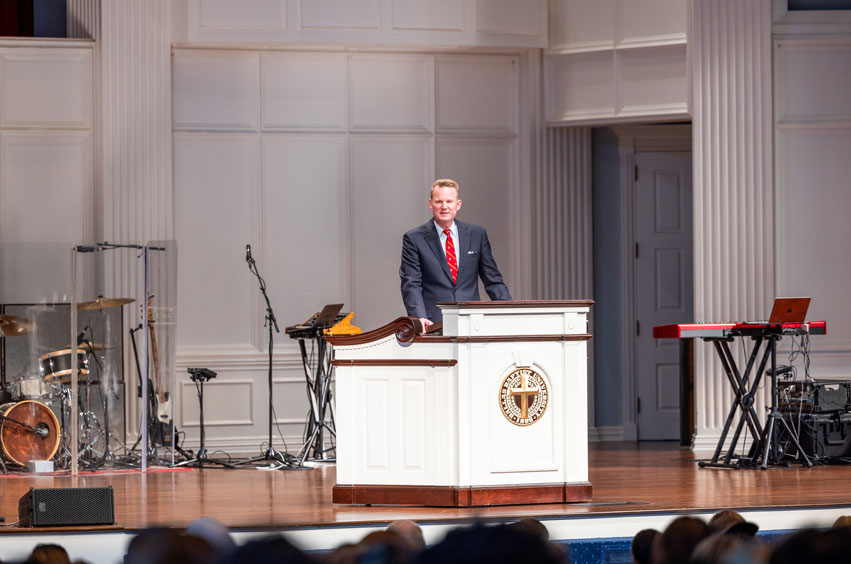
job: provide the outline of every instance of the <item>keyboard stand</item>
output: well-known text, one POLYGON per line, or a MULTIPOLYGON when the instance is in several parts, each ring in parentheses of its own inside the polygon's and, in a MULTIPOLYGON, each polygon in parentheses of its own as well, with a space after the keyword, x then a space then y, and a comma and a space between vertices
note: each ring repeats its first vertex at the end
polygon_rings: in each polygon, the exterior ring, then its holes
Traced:
POLYGON ((762 428, 754 408, 755 394, 759 386, 764 369, 770 355, 769 347, 765 350, 755 377, 749 387, 749 380, 764 337, 754 336, 754 343, 744 373, 740 373, 728 344, 734 338, 703 338, 712 343, 735 394, 735 398, 728 413, 723 430, 713 456, 709 462, 700 461, 698 466, 707 467, 739 468, 742 466, 743 456, 733 462, 736 447, 746 423, 754 443, 750 450, 751 458, 762 435, 762 428), (742 416, 737 425, 730 445, 722 462, 719 461, 723 447, 737 411, 741 411, 742 416))

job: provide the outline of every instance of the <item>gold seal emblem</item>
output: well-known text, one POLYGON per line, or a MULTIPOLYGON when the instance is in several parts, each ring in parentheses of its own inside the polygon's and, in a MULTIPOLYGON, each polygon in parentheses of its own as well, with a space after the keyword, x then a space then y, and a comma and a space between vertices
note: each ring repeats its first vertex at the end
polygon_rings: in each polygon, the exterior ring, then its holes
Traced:
POLYGON ((533 370, 525 368, 515 370, 505 377, 500 387, 499 396, 500 407, 504 416, 512 423, 519 426, 530 426, 539 420, 545 412, 548 404, 548 389, 544 378, 533 370))

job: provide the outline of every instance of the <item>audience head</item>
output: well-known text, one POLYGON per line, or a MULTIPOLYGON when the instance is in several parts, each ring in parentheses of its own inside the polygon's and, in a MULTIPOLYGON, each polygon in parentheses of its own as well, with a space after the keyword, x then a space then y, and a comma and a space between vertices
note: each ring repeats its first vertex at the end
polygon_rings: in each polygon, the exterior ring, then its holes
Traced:
POLYGON ((38 544, 33 550, 28 558, 28 562, 35 562, 39 564, 72 564, 67 552, 62 546, 55 544, 38 544))
POLYGON ((550 545, 539 537, 508 525, 485 526, 479 525, 451 530, 442 541, 426 549, 415 562, 419 564, 448 564, 478 562, 485 562, 492 564, 561 564, 563 561, 550 545))
POLYGON ((693 550, 698 543, 710 534, 707 525, 702 520, 692 517, 681 517, 674 520, 655 541, 652 561, 656 564, 681 564, 688 561, 693 550))
POLYGON ((689 563, 694 564, 736 564, 740 563, 755 564, 764 564, 768 562, 769 552, 755 537, 737 534, 716 533, 704 539, 694 548, 689 563))
POLYGON ((730 510, 724 510, 716 513, 708 522, 708 526, 711 533, 720 533, 735 534, 745 536, 751 536, 755 535, 759 528, 756 524, 746 521, 742 515, 737 512, 730 510))
POLYGON ((286 540, 283 536, 274 535, 250 541, 238 547, 223 560, 224 564, 254 564, 260 562, 267 564, 314 564, 315 560, 286 540))
POLYGON ((802 562, 817 562, 821 564, 839 564, 848 562, 851 554, 851 528, 845 527, 839 527, 822 531, 814 529, 799 531, 791 535, 776 547, 770 559, 771 564, 798 564, 802 562))
POLYGON ((421 527, 411 520, 398 520, 390 523, 386 530, 397 535, 408 545, 410 549, 416 552, 422 551, 425 547, 425 541, 421 527))
POLYGON ((227 527, 215 519, 207 518, 200 518, 195 521, 186 529, 186 533, 204 539, 215 551, 220 557, 224 557, 235 549, 235 544, 227 527))
POLYGON ((653 548, 656 539, 661 533, 654 529, 645 529, 638 532, 633 538, 631 545, 631 552, 634 564, 649 564, 651 560, 653 548))
POLYGON ((837 518, 833 523, 832 528, 851 527, 851 515, 844 515, 837 518))
POLYGON ((216 552, 207 541, 199 537, 182 534, 173 529, 165 528, 149 528, 140 533, 130 541, 127 552, 124 557, 124 564, 207 564, 218 561, 216 552))

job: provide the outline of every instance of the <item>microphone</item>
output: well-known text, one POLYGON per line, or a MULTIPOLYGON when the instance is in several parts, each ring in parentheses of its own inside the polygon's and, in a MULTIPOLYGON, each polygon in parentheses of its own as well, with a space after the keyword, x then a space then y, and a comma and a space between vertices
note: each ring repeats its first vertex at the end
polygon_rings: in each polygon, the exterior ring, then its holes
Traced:
POLYGON ((39 438, 44 439, 48 437, 50 433, 49 429, 43 422, 38 424, 33 430, 34 434, 39 438))
POLYGON ((78 346, 82 344, 84 342, 86 333, 90 328, 89 326, 85 326, 82 331, 77 337, 76 344, 78 346))
POLYGON ((84 253, 93 252, 97 251, 95 246, 89 246, 79 245, 77 246, 76 247, 76 251, 80 253, 84 253))
POLYGON ((251 255, 251 249, 250 244, 246 244, 246 261, 250 263, 253 259, 251 255))

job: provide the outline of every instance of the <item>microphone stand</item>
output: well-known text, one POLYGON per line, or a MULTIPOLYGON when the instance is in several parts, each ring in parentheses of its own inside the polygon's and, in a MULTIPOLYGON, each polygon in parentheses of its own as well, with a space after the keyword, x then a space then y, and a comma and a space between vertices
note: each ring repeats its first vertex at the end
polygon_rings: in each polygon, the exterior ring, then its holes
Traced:
POLYGON ((250 271, 257 278, 260 290, 266 303, 266 315, 264 319, 264 327, 268 327, 268 396, 269 400, 268 417, 268 449, 260 456, 236 463, 235 465, 251 464, 262 461, 268 461, 273 464, 263 468, 279 469, 284 468, 297 468, 295 458, 288 454, 277 451, 273 445, 273 435, 272 431, 273 423, 273 354, 274 332, 280 332, 272 306, 266 291, 266 285, 257 268, 256 263, 250 252, 250 246, 247 246, 246 260, 250 271))

